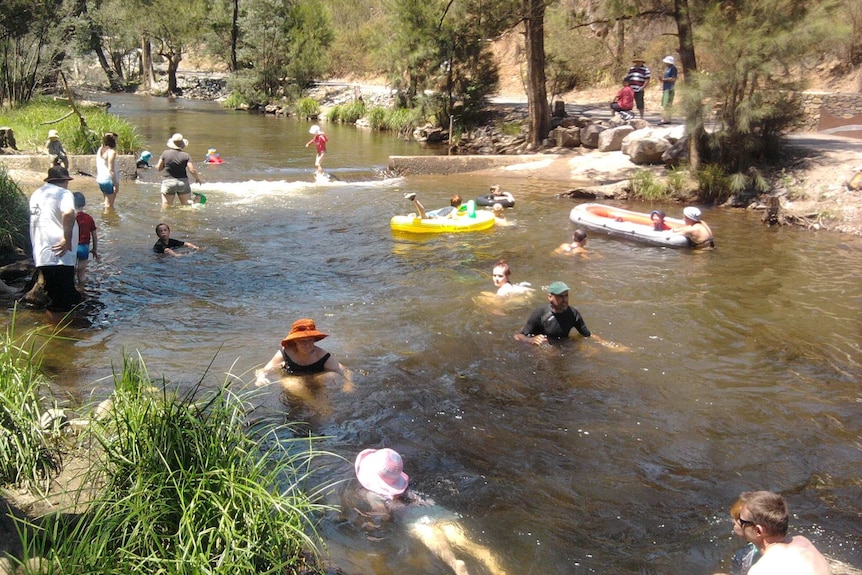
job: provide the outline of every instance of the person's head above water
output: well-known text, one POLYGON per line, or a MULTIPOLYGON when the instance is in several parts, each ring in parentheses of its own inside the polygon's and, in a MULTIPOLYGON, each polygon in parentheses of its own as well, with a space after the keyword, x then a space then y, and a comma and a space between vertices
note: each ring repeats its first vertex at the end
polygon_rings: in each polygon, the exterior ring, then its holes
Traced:
POLYGON ((699 208, 693 206, 689 206, 683 209, 683 213, 684 217, 695 222, 701 222, 701 212, 699 208))
POLYGON ((403 472, 403 462, 401 456, 395 451, 388 448, 382 449, 366 449, 359 453, 355 461, 355 472, 360 484, 366 489, 378 495, 388 498, 392 498, 401 494, 407 489, 409 482, 409 476, 403 472))
POLYGON ((450 201, 450 206, 455 207, 459 207, 462 203, 462 199, 460 195, 456 194, 455 194, 451 196, 450 201))
POLYGON ((318 331, 314 322, 312 319, 305 318, 297 320, 293 323, 290 331, 281 342, 281 346, 286 346, 299 339, 312 338, 316 342, 328 337, 328 335, 318 331))
POLYGON ((579 228, 573 232, 573 241, 579 243, 583 243, 587 239, 587 235, 584 230, 579 228))

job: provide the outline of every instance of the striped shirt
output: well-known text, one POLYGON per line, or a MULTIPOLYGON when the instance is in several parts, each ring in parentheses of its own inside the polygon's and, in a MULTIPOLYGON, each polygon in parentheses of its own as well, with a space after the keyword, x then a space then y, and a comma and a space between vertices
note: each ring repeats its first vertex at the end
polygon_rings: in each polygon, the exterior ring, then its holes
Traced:
POLYGON ((642 64, 633 66, 628 71, 628 76, 630 80, 630 85, 633 91, 638 92, 642 91, 645 84, 651 77, 651 73, 648 67, 642 64))

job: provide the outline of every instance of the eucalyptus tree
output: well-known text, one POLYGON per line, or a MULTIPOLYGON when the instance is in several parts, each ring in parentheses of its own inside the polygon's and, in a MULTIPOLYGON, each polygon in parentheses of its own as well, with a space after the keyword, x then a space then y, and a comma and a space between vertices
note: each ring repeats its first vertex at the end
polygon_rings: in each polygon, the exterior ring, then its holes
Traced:
POLYGON ((504 0, 469 0, 458 2, 454 0, 427 0, 421 3, 410 0, 393 0, 388 4, 389 28, 393 33, 384 49, 391 83, 399 92, 399 105, 409 107, 422 105, 438 116, 438 120, 443 124, 451 115, 467 121, 486 104, 488 96, 497 89, 499 79, 490 48, 490 39, 508 25, 512 13, 498 9, 508 3, 504 0))
POLYGON ((699 119, 714 114, 717 128, 702 143, 700 152, 711 156, 712 160, 731 172, 741 172, 758 163, 776 158, 782 135, 796 124, 800 111, 793 94, 803 87, 802 74, 806 67, 818 60, 823 50, 847 34, 847 26, 833 18, 840 1, 798 2, 794 0, 728 0, 710 4, 694 33, 699 52, 708 54, 687 98, 687 105, 700 108, 699 119))
POLYGON ((64 57, 66 24, 57 14, 62 12, 62 1, 56 0, 35 3, 29 0, 3 0, 0 4, 0 103, 16 105, 29 101, 47 78, 55 74, 64 57))

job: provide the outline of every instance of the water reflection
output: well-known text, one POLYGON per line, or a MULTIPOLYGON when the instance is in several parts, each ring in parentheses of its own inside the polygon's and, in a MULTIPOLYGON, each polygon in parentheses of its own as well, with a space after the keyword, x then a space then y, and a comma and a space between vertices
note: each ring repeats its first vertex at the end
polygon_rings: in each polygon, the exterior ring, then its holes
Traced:
MULTIPOLYGON (((444 205, 453 192, 469 199, 484 193, 491 182, 473 175, 374 180, 373 167, 386 165, 386 155, 418 152, 405 144, 348 127, 326 126, 331 140, 328 163, 342 181, 314 184, 305 123, 222 112, 196 102, 177 110, 161 110, 162 100, 139 107, 133 102, 112 107, 136 118, 155 155, 173 131, 189 137, 193 154, 216 146, 227 162, 203 173, 208 203, 199 209, 161 210, 156 180, 125 186, 114 214, 96 215, 103 261, 91 267, 91 291, 101 306, 77 342, 58 342, 47 351, 46 368, 75 402, 108 393, 108 379, 125 354, 139 351, 152 372, 180 382, 197 381, 212 362, 206 381, 215 386, 229 372, 248 375, 272 356, 274 344, 298 317, 313 317, 331 337, 327 347, 357 374, 352 395, 327 385, 315 389, 314 402, 278 398, 286 414, 308 420, 307 431, 327 436, 326 447, 346 457, 328 472, 346 480, 352 476, 351 460, 364 447, 392 446, 404 456, 417 488, 463 516, 463 524, 512 571, 563 573, 710 572, 729 560, 734 548, 726 511, 741 490, 766 488, 784 492, 794 514, 791 528, 809 536, 830 556, 862 564, 862 538, 859 534, 859 406, 862 244, 855 238, 762 228, 756 214, 716 209, 705 212, 720 247, 710 254, 650 248, 590 234, 589 249, 601 258, 562 258, 552 250, 571 237, 570 201, 553 197, 566 185, 501 175, 498 182, 516 195, 515 227, 478 233, 412 237, 392 236, 388 218, 411 209, 402 194, 416 191, 427 205, 444 205), (490 286, 489 270, 501 256, 534 288, 563 279, 592 332, 631 348, 623 354, 582 339, 540 348, 515 343, 513 336, 545 295, 495 308, 475 297, 490 286), (151 253, 158 221, 168 221, 176 238, 190 239, 207 250, 182 258, 163 259, 151 253)), ((415 570, 444 573, 445 567, 412 558, 417 549, 376 545, 332 518, 322 524, 331 555, 350 572, 387 573, 415 570)), ((18 322, 39 326, 42 314, 23 312, 18 322)), ((95 185, 85 190, 91 203, 99 197, 95 185)), ((662 205, 668 215, 679 215, 679 205, 662 205)))

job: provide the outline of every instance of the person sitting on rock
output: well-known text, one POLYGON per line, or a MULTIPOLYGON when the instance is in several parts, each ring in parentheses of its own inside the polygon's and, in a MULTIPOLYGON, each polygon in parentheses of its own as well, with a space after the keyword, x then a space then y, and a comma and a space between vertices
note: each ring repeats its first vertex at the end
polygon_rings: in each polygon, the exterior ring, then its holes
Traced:
POLYGON ((631 111, 634 106, 634 92, 630 86, 630 79, 627 75, 623 80, 623 87, 619 90, 610 106, 611 110, 619 114, 623 120, 631 120, 634 116, 631 111))

